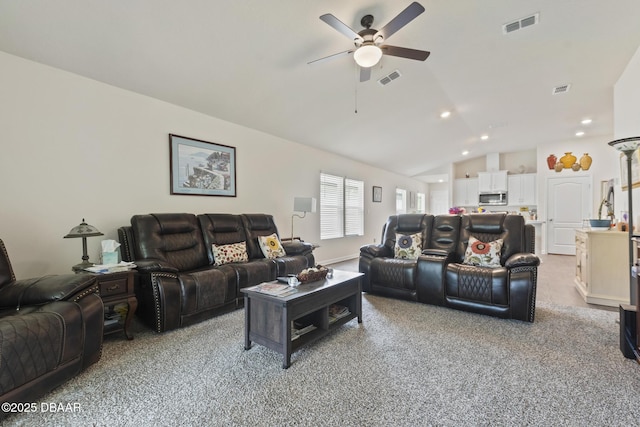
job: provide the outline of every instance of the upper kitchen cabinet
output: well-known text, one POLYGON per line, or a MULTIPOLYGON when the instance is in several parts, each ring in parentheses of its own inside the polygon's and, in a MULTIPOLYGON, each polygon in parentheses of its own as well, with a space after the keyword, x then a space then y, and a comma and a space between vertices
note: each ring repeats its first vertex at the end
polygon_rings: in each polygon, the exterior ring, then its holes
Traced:
POLYGON ((508 188, 507 171, 498 171, 494 172, 478 172, 478 189, 480 193, 495 192, 506 192, 508 188))
POLYGON ((453 202, 454 206, 461 206, 466 207, 478 205, 478 178, 470 178, 468 179, 455 179, 453 185, 453 202))
POLYGON ((512 206, 529 206, 537 204, 536 191, 536 184, 537 174, 532 173, 530 174, 508 175, 508 204, 512 206))

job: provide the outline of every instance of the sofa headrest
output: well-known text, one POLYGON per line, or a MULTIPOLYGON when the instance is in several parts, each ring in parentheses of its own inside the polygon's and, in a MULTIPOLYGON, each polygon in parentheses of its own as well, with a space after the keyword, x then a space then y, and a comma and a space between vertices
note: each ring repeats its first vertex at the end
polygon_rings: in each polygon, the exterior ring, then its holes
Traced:
POLYGON ((200 222, 203 227, 206 224, 211 227, 212 230, 218 233, 236 232, 242 229, 241 219, 238 215, 228 214, 202 214, 197 216, 207 220, 206 221, 202 220, 200 222))
POLYGON ((261 230, 269 230, 273 229, 273 220, 271 215, 261 214, 244 214, 244 216, 248 221, 249 225, 252 231, 261 230))
POLYGON ((425 225, 423 221, 425 216, 424 214, 401 214, 403 215, 398 215, 396 231, 399 233, 414 233, 418 232, 423 231, 425 225))
POLYGON ((501 213, 492 214, 482 213, 476 214, 469 214, 469 220, 467 228, 470 232, 478 233, 499 234, 504 231, 503 225, 506 215, 501 213))
POLYGON ((196 223, 197 224, 196 218, 194 214, 186 213, 159 213, 150 215, 155 218, 159 225, 162 234, 171 234, 188 233, 197 229, 196 223))

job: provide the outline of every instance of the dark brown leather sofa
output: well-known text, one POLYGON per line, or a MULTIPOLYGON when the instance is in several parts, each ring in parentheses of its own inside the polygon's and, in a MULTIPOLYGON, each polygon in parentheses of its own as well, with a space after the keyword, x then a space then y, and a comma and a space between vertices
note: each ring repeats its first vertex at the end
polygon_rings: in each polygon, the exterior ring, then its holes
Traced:
MULTIPOLYGON (((66 381, 100 359, 101 354, 104 319, 103 302, 97 294, 96 277, 86 274, 48 276, 30 279, 16 280, 4 243, 0 239, 0 402, 32 402, 66 381)), ((8 412, 0 412, 0 418, 8 412)))
POLYGON ((535 314, 535 299, 539 258, 534 255, 534 226, 526 225, 521 215, 486 214, 434 215, 411 214, 391 216, 383 228, 381 245, 365 245, 360 249, 359 269, 363 274, 363 291, 504 318, 533 322, 535 314), (485 267, 463 264, 470 236, 485 242, 503 239, 499 267, 485 267), (416 259, 394 259, 394 250, 397 234, 413 234, 420 233, 422 240, 422 254, 416 259))
POLYGON ((215 214, 161 213, 157 214, 135 215, 131 218, 131 226, 119 227, 118 234, 122 249, 123 259, 135 262, 139 274, 136 286, 136 295, 139 304, 136 313, 146 324, 158 332, 166 331, 189 325, 242 306, 243 299, 240 289, 276 279, 280 275, 295 274, 314 265, 313 245, 302 242, 282 242, 286 256, 266 260, 258 244, 258 236, 278 235, 278 230, 271 215, 261 214, 215 214), (216 265, 212 245, 223 245, 246 242, 248 261, 216 265))

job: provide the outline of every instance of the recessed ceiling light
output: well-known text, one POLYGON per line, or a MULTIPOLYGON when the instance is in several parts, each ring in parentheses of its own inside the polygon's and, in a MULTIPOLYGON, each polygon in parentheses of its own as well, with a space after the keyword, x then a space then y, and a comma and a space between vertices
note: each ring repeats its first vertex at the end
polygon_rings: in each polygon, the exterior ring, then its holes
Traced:
POLYGON ((485 134, 480 137, 482 141, 483 140, 484 142, 484 140, 488 140, 489 138, 489 136, 485 134))
POLYGON ((592 119, 588 118, 581 120, 581 124, 586 125, 590 124, 592 123, 592 119))
POLYGON ((465 156, 469 154, 469 152, 470 151, 466 150, 461 153, 464 157, 465 156))
POLYGON ((583 131, 578 131, 574 134, 578 137, 580 137, 584 135, 586 133, 583 131))
POLYGON ((440 115, 441 118, 448 118, 451 114, 451 112, 449 111, 443 111, 440 115))

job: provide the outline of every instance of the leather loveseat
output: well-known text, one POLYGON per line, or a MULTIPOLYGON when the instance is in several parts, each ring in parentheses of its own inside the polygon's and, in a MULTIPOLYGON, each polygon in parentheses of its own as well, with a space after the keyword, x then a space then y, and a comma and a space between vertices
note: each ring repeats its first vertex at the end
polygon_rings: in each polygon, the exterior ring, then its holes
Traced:
POLYGON ((410 214, 390 216, 384 227, 380 245, 364 245, 360 250, 359 269, 363 274, 363 291, 504 318, 534 322, 538 259, 534 252, 534 226, 526 225, 522 216, 496 213, 461 215, 436 215, 410 214), (475 265, 467 251, 470 239, 484 251, 489 249, 486 243, 501 241, 502 245, 494 260, 497 264, 493 266, 475 265), (395 256, 398 239, 411 240, 407 236, 419 237, 420 243, 417 257, 409 259, 395 256))
MULTIPOLYGON (((30 279, 16 280, 4 243, 0 239, 0 401, 14 403, 32 402, 66 381, 100 359, 101 354, 104 319, 104 310, 102 301, 98 295, 95 276, 87 274, 48 276, 30 279)), ((3 411, 0 416, 10 413, 10 406, 8 411, 3 411)))
POLYGON ((136 313, 146 324, 158 332, 166 331, 189 325, 242 306, 243 298, 240 289, 291 274, 296 274, 306 268, 314 265, 313 245, 303 242, 281 242, 286 254, 273 258, 266 258, 258 242, 260 236, 279 235, 272 215, 260 214, 217 214, 161 213, 157 214, 135 215, 131 218, 131 226, 119 227, 118 232, 124 260, 133 261, 137 265, 138 277, 136 285, 136 296, 139 304, 136 313), (246 244, 246 261, 221 264, 214 253, 213 247, 237 244, 246 244))

